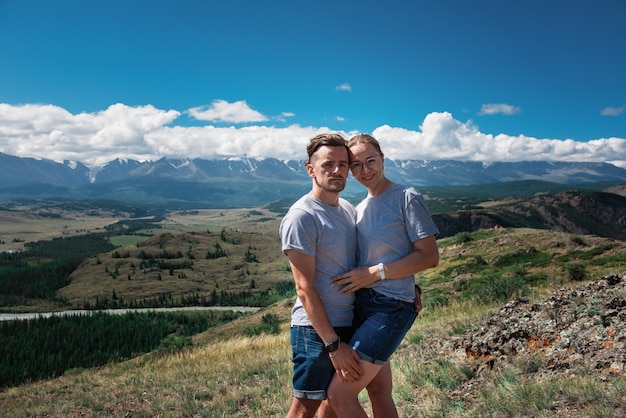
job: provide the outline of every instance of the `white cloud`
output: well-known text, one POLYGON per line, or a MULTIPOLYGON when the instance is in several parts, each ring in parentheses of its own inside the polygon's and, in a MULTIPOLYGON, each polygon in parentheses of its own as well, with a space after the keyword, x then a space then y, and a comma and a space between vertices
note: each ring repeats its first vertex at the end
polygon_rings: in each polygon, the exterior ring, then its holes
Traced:
POLYGON ((306 159, 306 145, 309 139, 319 133, 329 131, 328 128, 301 127, 296 124, 285 128, 278 128, 263 126, 250 126, 241 128, 208 126, 202 127, 165 127, 147 134, 147 138, 153 145, 155 157, 153 159, 165 156, 185 158, 218 158, 239 157, 245 155, 254 158, 272 157, 282 159, 306 159))
POLYGON ((214 100, 209 108, 205 106, 192 108, 186 111, 189 115, 196 119, 204 121, 217 122, 243 123, 254 122, 263 122, 269 119, 259 112, 249 107, 246 101, 239 101, 232 103, 222 100, 214 100))
POLYGON ((626 108, 626 105, 619 107, 606 107, 601 111, 601 115, 606 116, 618 116, 623 114, 626 108))
POLYGON ((151 105, 132 107, 121 104, 115 104, 103 111, 92 113, 82 113, 74 115, 59 107, 52 105, 40 105, 30 104, 17 106, 0 103, 0 152, 19 156, 51 159, 56 161, 75 160, 93 164, 100 164, 121 156, 137 159, 145 159, 154 155, 153 146, 146 140, 145 135, 170 123, 180 116, 180 112, 173 110, 166 111, 158 109, 151 105))
POLYGON ((352 90, 351 85, 347 83, 344 83, 335 87, 337 91, 342 91, 351 92, 352 90))
POLYGON ((345 122, 345 118, 341 116, 336 116, 335 119, 336 121, 341 122, 345 122))
POLYGON ((453 118, 451 114, 446 112, 439 113, 435 112, 427 115, 419 131, 413 131, 402 128, 393 128, 387 125, 379 127, 371 133, 380 141, 386 157, 392 159, 451 159, 489 162, 500 161, 517 161, 532 160, 609 162, 626 169, 626 138, 604 138, 581 142, 571 140, 541 139, 521 135, 517 136, 485 134, 469 122, 464 123, 453 118))
POLYGON ((498 114, 511 115, 522 112, 520 108, 515 106, 503 103, 498 104, 483 104, 479 113, 479 115, 491 115, 498 114))
MULTIPOLYGON (((304 127, 294 124, 279 128, 270 126, 252 125, 243 127, 179 126, 173 123, 180 115, 179 111, 158 109, 151 105, 134 107, 116 103, 101 112, 73 114, 58 106, 30 104, 18 106, 0 103, 0 152, 15 156, 80 161, 89 165, 100 165, 119 157, 140 160, 155 160, 164 156, 180 158, 218 158, 239 157, 245 154, 252 158, 304 159, 307 141, 316 134, 333 130, 326 127, 304 127)), ((524 136, 494 135, 482 133, 474 124, 457 120, 449 112, 434 112, 427 115, 417 131, 383 124, 371 133, 380 141, 386 157, 392 159, 450 159, 480 161, 484 162, 534 160, 610 162, 626 169, 626 138, 601 138, 583 142, 569 140, 543 139, 524 136)), ((347 139, 357 132, 341 132, 347 139)))
POLYGON ((271 118, 273 119, 273 120, 281 122, 286 122, 287 118, 290 118, 295 117, 295 113, 289 112, 282 112, 279 116, 271 118))

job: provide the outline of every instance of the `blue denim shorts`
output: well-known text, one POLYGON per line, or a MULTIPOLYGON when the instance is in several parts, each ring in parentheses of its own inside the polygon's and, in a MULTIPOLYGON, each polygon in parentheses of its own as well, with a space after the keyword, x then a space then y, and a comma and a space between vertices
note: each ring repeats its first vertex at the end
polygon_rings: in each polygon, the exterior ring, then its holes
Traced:
MULTIPOLYGON (((292 361, 294 369, 293 379, 294 397, 299 398, 318 400, 325 400, 327 397, 326 392, 335 371, 328 354, 324 348, 324 343, 312 326, 291 326, 290 337, 292 352, 292 361)), ((336 327, 335 330, 342 341, 349 342, 352 332, 352 327, 336 327)))
POLYGON ((350 344, 363 360, 379 365, 384 364, 396 350, 418 316, 418 312, 414 308, 413 303, 406 302, 385 296, 369 288, 365 288, 356 291, 355 322, 355 331, 350 344))

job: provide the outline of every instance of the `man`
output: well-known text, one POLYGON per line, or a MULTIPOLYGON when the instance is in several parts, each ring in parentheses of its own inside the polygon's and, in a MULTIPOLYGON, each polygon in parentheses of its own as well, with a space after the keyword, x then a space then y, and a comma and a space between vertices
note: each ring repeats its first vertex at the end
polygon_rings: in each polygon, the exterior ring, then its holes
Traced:
POLYGON ((336 370, 343 382, 355 382, 363 372, 358 355, 346 343, 351 339, 354 299, 353 293, 339 293, 338 288, 332 284, 332 277, 355 268, 357 246, 356 248, 355 210, 351 204, 338 196, 346 185, 349 169, 349 157, 345 139, 339 134, 321 134, 311 139, 307 147, 308 159, 305 165, 312 182, 312 190, 294 203, 282 221, 280 227, 282 250, 287 254, 296 286, 297 299, 291 314, 291 336, 294 397, 287 418, 314 417, 319 408, 321 418, 327 418, 336 416, 326 403, 320 408, 326 398, 326 390, 336 370))

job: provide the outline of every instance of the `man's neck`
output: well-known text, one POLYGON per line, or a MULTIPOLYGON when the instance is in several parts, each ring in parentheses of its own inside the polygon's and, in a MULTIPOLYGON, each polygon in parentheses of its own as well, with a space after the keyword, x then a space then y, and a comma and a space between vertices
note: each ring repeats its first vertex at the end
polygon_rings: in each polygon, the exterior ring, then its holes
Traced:
POLYGON ((314 187, 309 194, 327 204, 334 206, 337 206, 339 201, 339 193, 330 192, 323 189, 314 187))

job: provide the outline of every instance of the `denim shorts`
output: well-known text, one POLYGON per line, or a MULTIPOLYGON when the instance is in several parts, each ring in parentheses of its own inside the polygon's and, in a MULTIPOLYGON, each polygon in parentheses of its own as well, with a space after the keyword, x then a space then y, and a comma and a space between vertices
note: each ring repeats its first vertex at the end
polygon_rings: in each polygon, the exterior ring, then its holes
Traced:
MULTIPOLYGON (((335 371, 328 354, 325 350, 324 343, 312 326, 291 326, 290 334, 290 338, 292 350, 292 361, 294 369, 293 380, 294 396, 298 398, 318 400, 323 400, 327 399, 326 392, 335 371)), ((340 339, 345 342, 349 341, 352 334, 352 327, 336 327, 335 330, 340 339)))
POLYGON ((356 291, 355 324, 355 331, 350 344, 363 360, 379 365, 384 364, 396 350, 418 316, 418 312, 414 308, 413 303, 406 302, 385 296, 369 288, 365 288, 356 291))

